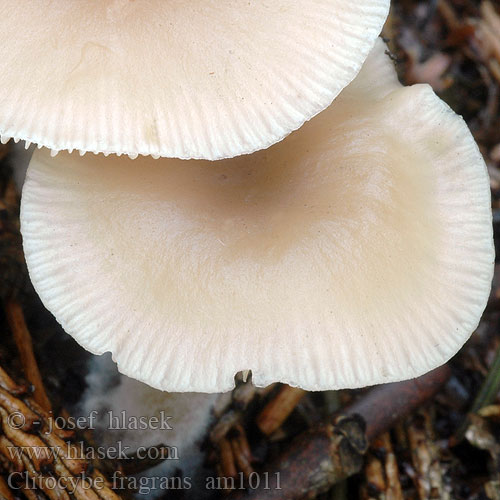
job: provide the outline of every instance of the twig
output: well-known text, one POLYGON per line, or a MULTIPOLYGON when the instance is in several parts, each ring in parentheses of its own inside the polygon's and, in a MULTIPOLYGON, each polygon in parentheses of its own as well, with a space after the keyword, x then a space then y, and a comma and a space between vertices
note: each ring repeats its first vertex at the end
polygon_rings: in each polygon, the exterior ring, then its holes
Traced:
POLYGON ((451 376, 451 371, 448 365, 444 365, 421 377, 406 381, 379 386, 369 391, 347 408, 346 414, 350 415, 357 414, 363 418, 367 425, 366 434, 370 442, 395 424, 399 419, 408 414, 424 402, 433 397, 451 376))
POLYGON ((22 401, 18 399, 2 388, 0 388, 0 406, 4 408, 9 414, 22 414, 22 421, 20 424, 19 429, 26 431, 31 430, 35 424, 40 422, 40 417, 34 412, 22 401))
POLYGON ((98 481, 101 485, 98 491, 100 496, 104 500, 120 500, 120 498, 115 492, 111 490, 111 485, 100 471, 96 469, 93 470, 92 475, 93 480, 98 481))
POLYGON ((273 462, 265 468, 269 481, 257 488, 244 493, 238 492, 229 498, 241 500, 248 498, 256 499, 279 499, 296 500, 304 498, 312 498, 316 495, 326 491, 335 483, 359 471, 362 467, 363 457, 368 445, 366 440, 364 423, 360 417, 340 415, 301 434, 293 440, 289 447, 273 462))
POLYGON ((230 443, 231 443, 232 450, 235 463, 240 471, 243 472, 244 477, 248 478, 254 471, 250 463, 250 461, 247 455, 242 448, 241 443, 238 439, 232 439, 230 443))
POLYGON ((223 415, 219 420, 210 433, 210 439, 212 443, 216 445, 226 436, 229 431, 241 421, 242 415, 241 411, 230 410, 223 415))
POLYGON ((27 487, 20 486, 20 490, 26 498, 28 500, 46 500, 46 499, 45 495, 37 490, 31 489, 25 488, 27 487))
POLYGON ((460 27, 460 23, 457 16, 455 12, 448 2, 447 0, 439 0, 437 4, 438 10, 449 29, 452 31, 458 30, 460 27))
POLYGON ((42 439, 51 450, 55 450, 57 452, 57 456, 71 473, 76 476, 80 475, 86 472, 89 465, 84 456, 82 456, 81 450, 74 445, 66 442, 59 438, 52 432, 47 432, 47 427, 43 426, 41 434, 42 439))
POLYGON ((22 309, 18 302, 13 299, 6 301, 5 308, 8 322, 16 343, 25 375, 28 380, 34 387, 33 397, 38 404, 47 412, 51 412, 51 404, 44 387, 33 349, 31 337, 25 321, 22 309))
POLYGON ((21 395, 26 393, 28 389, 24 386, 21 386, 15 383, 8 375, 0 366, 0 387, 1 387, 9 392, 14 395, 21 395))
POLYGON ((446 500, 450 498, 449 492, 445 488, 443 480, 443 471, 439 458, 438 451, 434 442, 433 429, 430 413, 425 410, 421 410, 410 418, 407 429, 413 464, 416 472, 415 481, 418 494, 420 500, 427 500, 431 498, 438 498, 446 500))
POLYGON ((265 468, 270 478, 279 478, 279 490, 274 484, 261 484, 258 488, 244 493, 238 492, 231 497, 234 500, 254 499, 297 500, 327 491, 335 483, 359 471, 363 463, 363 456, 367 449, 368 443, 391 427, 398 420, 420 406, 437 392, 450 377, 450 368, 446 365, 417 379, 377 387, 369 391, 339 415, 297 436, 285 451, 265 468))
POLYGON ((22 472, 24 469, 24 465, 19 455, 11 451, 15 449, 15 445, 4 435, 0 435, 0 454, 4 456, 10 464, 10 468, 15 472, 22 472))
POLYGON ((23 455, 23 460, 25 468, 29 476, 42 491, 48 496, 50 500, 70 500, 69 494, 57 484, 53 477, 48 478, 39 473, 37 469, 33 465, 27 457, 23 455))
POLYGON ((253 456, 247 438, 246 434, 242 426, 238 423, 232 431, 234 435, 230 439, 237 442, 238 448, 246 460, 250 463, 253 461, 253 456))
POLYGON ((96 493, 91 487, 90 483, 83 477, 78 477, 77 481, 75 481, 72 475, 63 462, 57 456, 54 465, 54 469, 59 478, 66 480, 68 485, 71 485, 73 495, 75 496, 76 500, 100 500, 99 496, 96 493))
POLYGON ((392 445, 391 439, 389 433, 384 433, 378 438, 374 444, 375 447, 381 447, 378 449, 384 449, 385 453, 385 470, 388 484, 387 497, 388 500, 404 500, 402 488, 399 477, 399 470, 397 460, 392 445))
MULTIPOLYGON (((96 465, 102 468, 103 462, 96 459, 91 475, 87 475, 90 465, 83 449, 69 442, 64 441, 61 437, 67 435, 67 431, 54 426, 53 415, 40 407, 34 400, 26 397, 24 401, 0 388, 0 415, 3 434, 0 434, 0 459, 14 479, 26 480, 26 476, 52 500, 70 500, 69 491, 76 500, 119 500, 120 496, 113 492, 96 465), (29 429, 21 424, 23 420, 31 423, 30 433, 24 431, 29 429), (39 423, 35 426, 35 417, 39 423)), ((26 497, 35 499, 39 498, 34 490, 26 497)), ((17 387, 13 382, 5 385, 17 387)))
POLYGON ((222 476, 230 478, 237 476, 237 471, 233 451, 230 442, 225 438, 219 441, 219 449, 221 462, 222 476))
POLYGON ((14 496, 10 490, 7 483, 4 478, 0 475, 0 500, 15 500, 14 496))
POLYGON ((289 416, 306 393, 303 389, 298 388, 285 385, 280 390, 276 397, 269 402, 257 417, 257 426, 264 435, 269 436, 279 428, 289 416))
POLYGON ((362 498, 367 500, 375 497, 379 497, 384 494, 387 488, 383 464, 381 460, 372 454, 368 454, 365 467, 366 485, 362 491, 362 498))
POLYGON ((366 498, 371 498, 371 493, 375 493, 376 498, 382 497, 388 500, 404 500, 401 484, 399 478, 399 471, 397 461, 393 449, 391 439, 389 433, 384 433, 373 442, 367 464, 365 468, 365 472, 367 483, 365 494, 366 498))
MULTIPOLYGON (((53 457, 51 451, 46 447, 44 442, 37 436, 25 433, 17 428, 7 412, 2 408, 0 408, 0 413, 3 431, 6 437, 18 448, 30 454, 30 458, 36 470, 40 471, 43 466, 51 464, 53 461, 53 457)), ((14 449, 10 451, 14 454, 14 449)))
MULTIPOLYGON (((55 435, 64 440, 75 438, 75 434, 74 430, 66 429, 61 428, 58 424, 57 419, 54 419, 53 413, 45 411, 33 398, 28 397, 24 399, 24 401, 28 407, 32 410, 40 417, 45 420, 43 427, 51 428, 55 435)), ((68 417, 64 417, 68 421, 68 417)))

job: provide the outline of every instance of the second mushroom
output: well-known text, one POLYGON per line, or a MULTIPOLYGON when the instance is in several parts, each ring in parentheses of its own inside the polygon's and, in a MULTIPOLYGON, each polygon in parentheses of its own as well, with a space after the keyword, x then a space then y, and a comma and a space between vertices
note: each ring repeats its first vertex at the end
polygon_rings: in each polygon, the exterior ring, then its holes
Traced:
POLYGON ((363 386, 415 377, 447 361, 463 345, 477 325, 489 293, 494 258, 488 174, 483 160, 466 124, 424 85, 401 87, 383 42, 379 40, 358 76, 326 110, 271 149, 218 162, 144 158, 134 159, 62 153, 53 159, 47 150, 34 153, 23 192, 21 221, 26 256, 32 281, 42 300, 70 335, 95 354, 111 351, 122 372, 163 390, 220 392, 232 389, 235 372, 251 368, 256 385, 280 381, 312 390, 363 386))

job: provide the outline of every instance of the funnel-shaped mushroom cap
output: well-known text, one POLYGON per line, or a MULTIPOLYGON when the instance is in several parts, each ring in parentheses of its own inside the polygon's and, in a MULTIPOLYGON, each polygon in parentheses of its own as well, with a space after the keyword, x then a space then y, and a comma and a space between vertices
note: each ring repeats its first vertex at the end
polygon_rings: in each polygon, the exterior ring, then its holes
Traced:
POLYGON ((96 1, 0 0, 0 135, 28 140, 52 149, 151 155, 185 158, 218 159, 253 152, 277 142, 325 108, 356 75, 378 36, 387 14, 390 0, 272 0, 268 1, 226 0, 102 0, 96 1))
POLYGON ((443 363, 459 349, 477 325, 488 296, 494 266, 489 184, 484 162, 463 120, 438 99, 428 86, 400 87, 380 41, 359 76, 326 111, 270 150, 221 162, 111 158, 62 154, 53 159, 44 150, 34 154, 23 193, 22 226, 27 261, 35 289, 66 330, 94 354, 111 350, 122 372, 159 388, 174 391, 224 391, 232 388, 235 371, 250 369, 258 386, 278 380, 313 390, 361 386, 415 377, 443 363))
POLYGON ((87 387, 79 404, 75 417, 88 417, 97 411, 94 424, 95 436, 101 446, 107 447, 118 446, 129 454, 150 447, 157 449, 160 443, 168 445, 172 452, 171 458, 177 456, 182 460, 165 460, 162 466, 155 470, 163 475, 173 474, 177 468, 192 474, 205 455, 199 449, 198 441, 202 440, 208 426, 212 420, 212 411, 219 396, 214 394, 182 393, 181 394, 158 391, 126 376, 116 376, 116 367, 108 356, 99 356, 91 361, 86 379, 87 387), (134 420, 153 423, 138 430, 134 420), (171 417, 167 419, 168 426, 155 424, 151 419, 156 418, 163 423, 165 417, 171 417), (126 422, 116 426, 116 420, 126 422), (131 422, 127 425, 129 418, 131 422))

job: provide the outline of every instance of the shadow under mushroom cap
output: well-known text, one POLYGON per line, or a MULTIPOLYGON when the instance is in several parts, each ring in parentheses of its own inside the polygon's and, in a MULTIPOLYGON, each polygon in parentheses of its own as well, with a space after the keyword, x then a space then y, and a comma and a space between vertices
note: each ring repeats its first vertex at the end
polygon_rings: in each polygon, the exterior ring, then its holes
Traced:
POLYGON ((139 159, 61 154, 52 159, 46 150, 34 154, 23 193, 21 224, 27 261, 35 289, 69 334, 93 353, 112 352, 121 372, 164 390, 220 392, 231 389, 235 372, 251 368, 256 385, 280 381, 312 390, 363 386, 415 377, 447 361, 464 343, 476 327, 488 297, 494 264, 489 183, 485 164, 464 121, 439 100, 428 86, 401 87, 380 40, 356 79, 327 110, 271 149, 221 162, 139 159))

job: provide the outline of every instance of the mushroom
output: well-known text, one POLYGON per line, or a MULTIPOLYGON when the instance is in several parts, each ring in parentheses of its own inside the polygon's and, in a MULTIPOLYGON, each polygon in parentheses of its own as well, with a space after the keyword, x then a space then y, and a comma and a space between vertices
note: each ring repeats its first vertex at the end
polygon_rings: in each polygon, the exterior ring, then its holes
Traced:
POLYGON ((21 219, 26 257, 32 281, 42 300, 70 335, 95 354, 111 351, 121 372, 163 390, 220 392, 232 389, 234 373, 251 368, 254 382, 261 387, 277 380, 311 390, 353 388, 415 377, 444 363, 462 346, 477 325, 488 298, 494 262, 489 184, 486 166, 466 124, 425 85, 402 87, 380 40, 357 77, 326 111, 268 150, 219 162, 117 158, 63 153, 53 158, 44 150, 35 152, 24 186, 21 219))
POLYGON ((356 75, 379 34, 389 9, 389 0, 279 0, 252 2, 245 0, 169 0, 107 0, 94 2, 3 0, 0 21, 0 134, 4 142, 11 137, 36 143, 54 150, 74 150, 135 155, 151 155, 185 158, 219 159, 256 151, 277 142, 325 108, 356 75))

